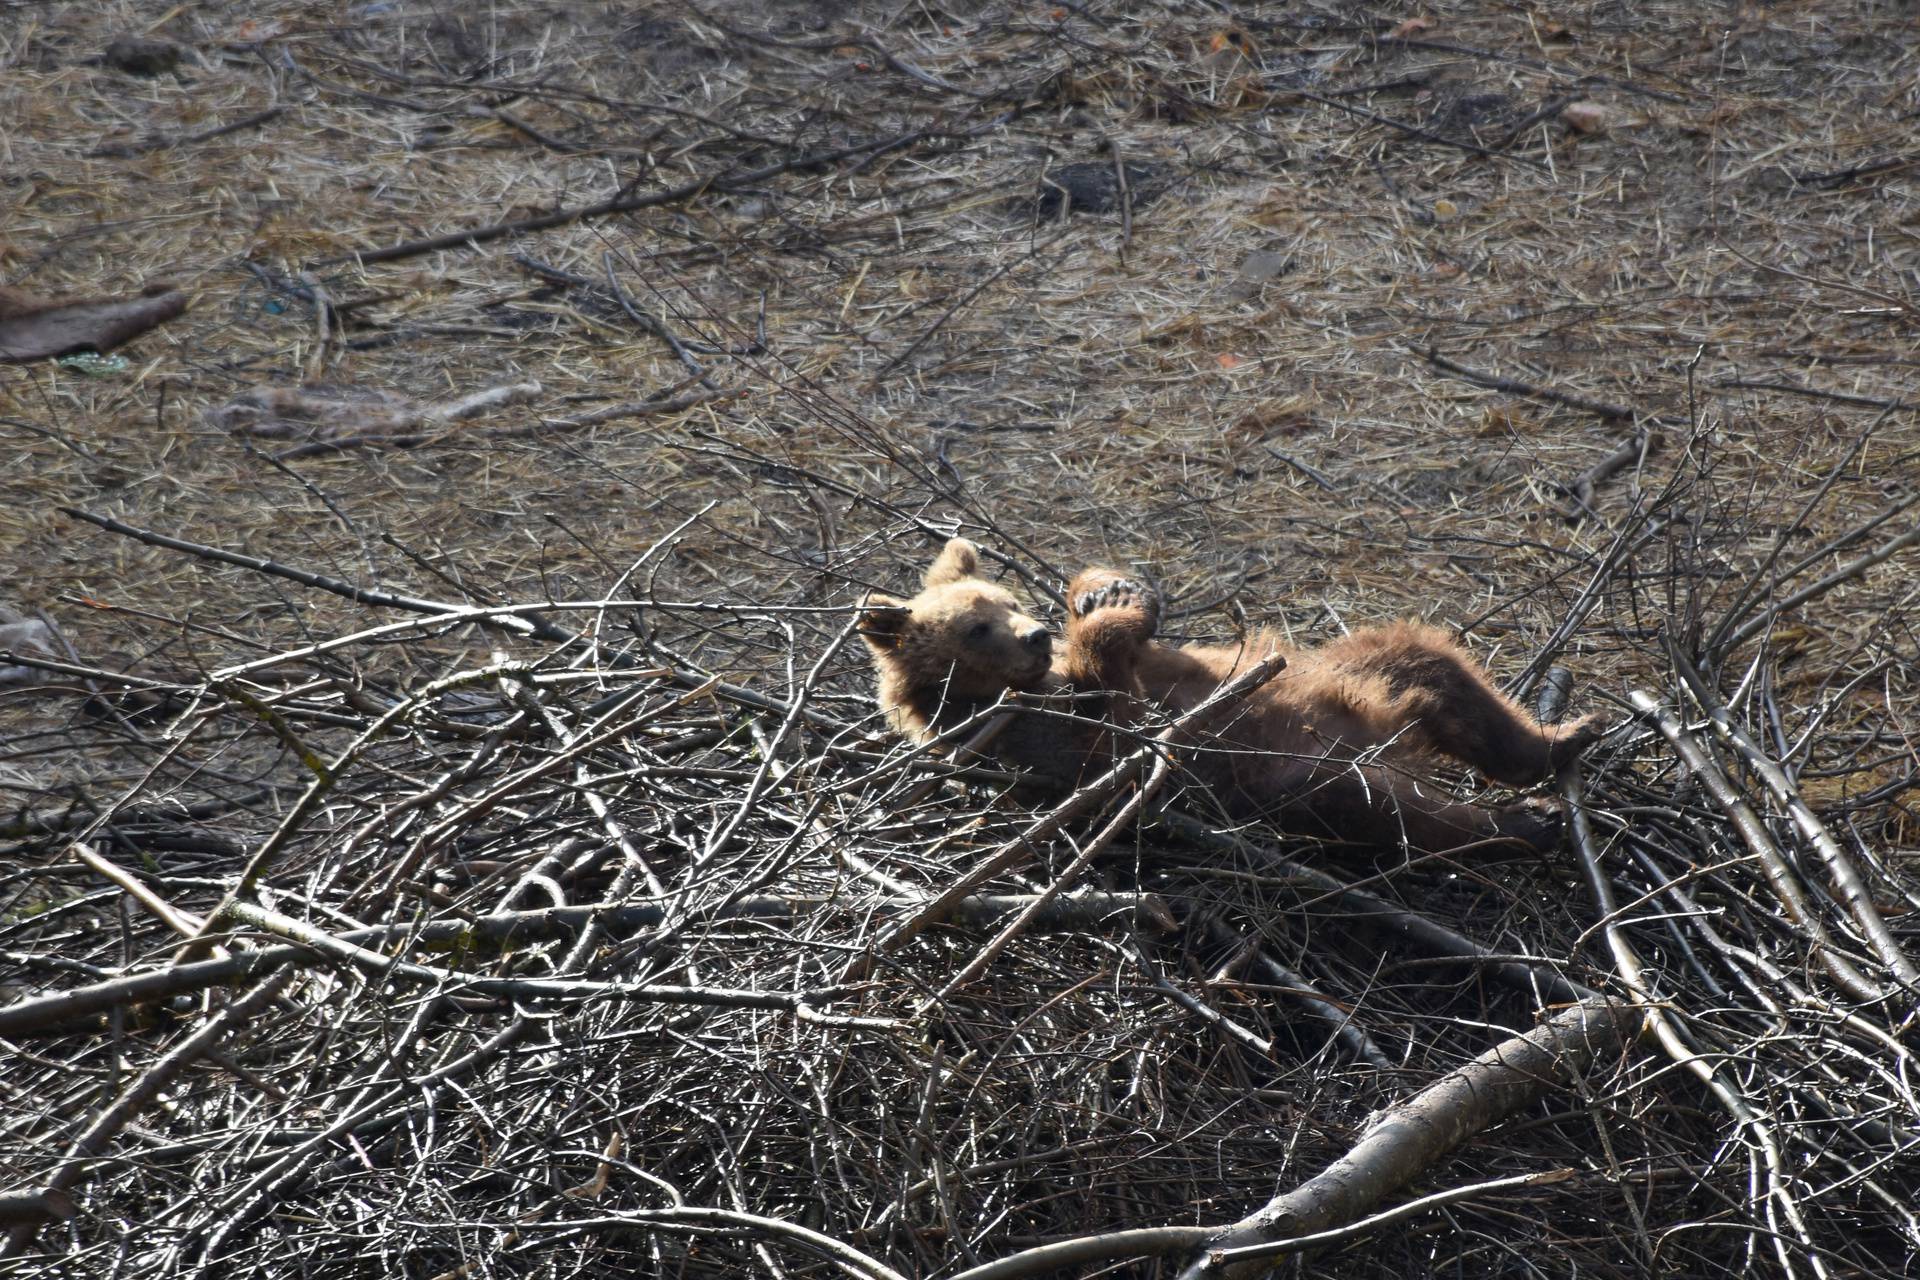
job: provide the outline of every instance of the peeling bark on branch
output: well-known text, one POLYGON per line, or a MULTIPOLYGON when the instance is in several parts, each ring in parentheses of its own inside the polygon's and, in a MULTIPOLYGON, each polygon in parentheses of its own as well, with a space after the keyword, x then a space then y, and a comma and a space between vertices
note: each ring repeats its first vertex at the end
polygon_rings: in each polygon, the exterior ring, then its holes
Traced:
POLYGON ((1313 1179, 1273 1200, 1214 1239, 1183 1274, 1183 1280, 1248 1277, 1263 1271, 1268 1263, 1255 1259, 1214 1266, 1212 1251, 1274 1242, 1336 1226, 1360 1217, 1392 1191, 1408 1183, 1470 1137, 1536 1101, 1567 1078, 1631 1044, 1641 1031, 1642 1015, 1630 1004, 1602 998, 1573 1006, 1528 1033, 1506 1040, 1389 1112, 1358 1145, 1313 1179))
POLYGON ((1182 1272, 1182 1280, 1240 1280, 1266 1271, 1270 1255, 1286 1251, 1291 1241, 1357 1221, 1395 1189, 1406 1185, 1477 1133, 1539 1100, 1571 1075, 1631 1046, 1640 1035, 1644 1017, 1633 1005, 1598 996, 1569 1007, 1531 1031, 1507 1039, 1386 1113, 1359 1144, 1316 1176, 1235 1223, 1219 1228, 1173 1226, 1109 1233, 1045 1245, 961 1273, 953 1280, 1011 1280, 1064 1274, 1064 1269, 1100 1261, 1199 1252, 1182 1272), (1272 1245, 1258 1257, 1219 1260, 1220 1251, 1272 1245))

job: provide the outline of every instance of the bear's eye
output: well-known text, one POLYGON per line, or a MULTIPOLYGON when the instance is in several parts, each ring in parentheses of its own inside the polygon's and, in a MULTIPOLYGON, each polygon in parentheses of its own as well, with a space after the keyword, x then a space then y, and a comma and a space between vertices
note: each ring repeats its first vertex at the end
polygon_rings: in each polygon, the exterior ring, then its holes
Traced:
POLYGON ((991 628, 990 624, 986 622, 979 622, 972 625, 966 633, 969 639, 976 640, 983 640, 989 635, 991 628))

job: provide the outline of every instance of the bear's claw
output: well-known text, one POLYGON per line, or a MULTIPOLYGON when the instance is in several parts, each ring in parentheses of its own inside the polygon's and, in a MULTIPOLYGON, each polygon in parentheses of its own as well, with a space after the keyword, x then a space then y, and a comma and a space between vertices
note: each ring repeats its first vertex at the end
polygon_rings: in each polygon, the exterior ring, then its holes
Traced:
POLYGON ((1101 609, 1134 609, 1145 613, 1150 621, 1157 624, 1159 612, 1159 600, 1156 592, 1144 582, 1116 575, 1095 588, 1081 592, 1070 601, 1074 618, 1083 618, 1101 609))

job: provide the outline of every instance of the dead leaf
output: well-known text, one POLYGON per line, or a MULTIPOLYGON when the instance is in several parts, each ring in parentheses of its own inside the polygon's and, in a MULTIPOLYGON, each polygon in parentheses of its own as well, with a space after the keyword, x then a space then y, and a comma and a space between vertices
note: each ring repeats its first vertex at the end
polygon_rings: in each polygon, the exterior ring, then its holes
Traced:
POLYGON ((1390 39, 1405 39, 1433 29, 1436 23, 1430 18, 1417 16, 1401 21, 1389 34, 1390 39))
POLYGON ((1604 133, 1611 125, 1613 117, 1610 109, 1600 103, 1588 100, 1583 100, 1566 105, 1559 115, 1575 131, 1586 134, 1604 133))
POLYGON ((262 21, 251 18, 245 18, 226 37, 227 43, 235 45, 247 45, 261 43, 281 36, 286 30, 285 24, 279 21, 262 21))
POLYGON ((181 314, 187 305, 185 293, 154 285, 142 296, 119 298, 44 299, 21 290, 0 286, 0 361, 23 362, 88 350, 106 352, 147 330, 181 314))
MULTIPOLYGON (((1210 74, 1234 77, 1258 64, 1258 49, 1248 35, 1236 28, 1215 33, 1209 40, 1205 54, 1199 60, 1200 66, 1210 74)), ((1257 81, 1245 80, 1232 85, 1232 95, 1223 95, 1222 106, 1248 105, 1243 99, 1259 89, 1257 81)))
POLYGON ((1537 430, 1539 425, 1533 418, 1506 407, 1488 407, 1483 416, 1483 422, 1476 432, 1479 438, 1502 437, 1530 434, 1537 430))
POLYGON ((1223 433, 1226 439, 1235 444, 1252 444, 1273 436, 1294 436, 1312 428, 1317 424, 1312 411, 1318 402, 1302 394, 1279 399, 1264 401, 1246 410, 1223 433))
POLYGON ((1253 250, 1240 263, 1235 279, 1222 290, 1230 298, 1242 300, 1256 296, 1265 284, 1289 271, 1292 259, 1282 252, 1273 250, 1253 250))
POLYGON ((1210 38, 1208 47, 1210 55, 1223 55, 1225 61, 1232 61, 1236 58, 1255 59, 1257 55, 1257 48, 1246 32, 1236 29, 1228 29, 1217 33, 1210 38))
POLYGON ((1228 353, 1223 353, 1216 357, 1216 363, 1222 370, 1230 370, 1242 363, 1241 358, 1236 355, 1228 353))

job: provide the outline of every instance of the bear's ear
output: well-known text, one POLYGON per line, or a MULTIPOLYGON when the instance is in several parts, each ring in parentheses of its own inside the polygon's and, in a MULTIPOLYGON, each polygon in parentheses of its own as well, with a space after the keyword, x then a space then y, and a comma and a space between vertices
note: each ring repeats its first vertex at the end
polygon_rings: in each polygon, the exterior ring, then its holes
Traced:
POLYGON ((924 575, 923 584, 928 590, 978 576, 979 556, 977 547, 965 538, 955 538, 948 541, 942 551, 924 575))
POLYGON ((869 593, 862 602, 860 615, 856 629, 875 651, 890 651, 898 645, 911 618, 911 609, 908 603, 880 593, 869 593))

